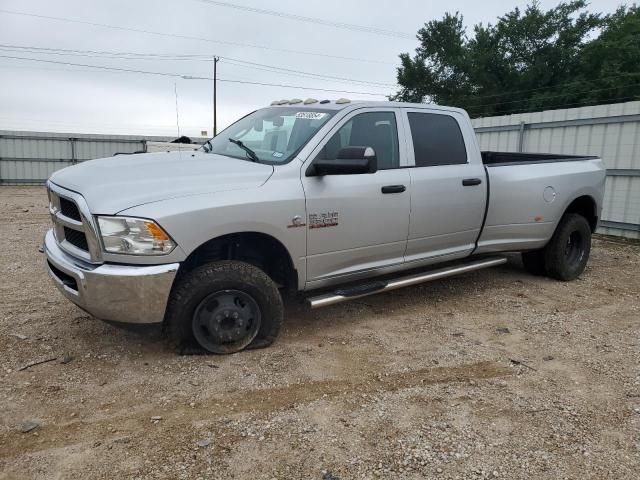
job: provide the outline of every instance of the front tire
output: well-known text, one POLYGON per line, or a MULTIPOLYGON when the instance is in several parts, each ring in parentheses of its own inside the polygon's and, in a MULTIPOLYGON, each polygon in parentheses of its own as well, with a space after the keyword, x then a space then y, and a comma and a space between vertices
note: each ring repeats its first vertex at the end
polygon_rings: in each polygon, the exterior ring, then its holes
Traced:
POLYGON ((564 281, 574 280, 584 271, 590 254, 591 244, 591 228, 587 220, 580 214, 570 213, 563 216, 551 240, 544 250, 545 267, 549 276, 556 279, 564 281))
POLYGON ((235 353, 249 347, 264 347, 270 345, 278 334, 284 313, 282 298, 275 284, 267 274, 253 265, 238 261, 219 261, 206 264, 189 272, 179 279, 172 292, 167 311, 167 322, 171 336, 181 351, 191 351, 195 345, 210 353, 223 354, 235 353))

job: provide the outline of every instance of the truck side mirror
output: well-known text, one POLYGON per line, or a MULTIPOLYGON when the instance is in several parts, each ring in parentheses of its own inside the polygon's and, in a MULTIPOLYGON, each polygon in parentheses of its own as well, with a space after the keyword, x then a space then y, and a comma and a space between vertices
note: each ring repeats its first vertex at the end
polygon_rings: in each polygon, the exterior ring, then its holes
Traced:
POLYGON ((309 167, 306 172, 306 177, 332 175, 371 174, 377 172, 377 159, 376 154, 373 148, 369 147, 352 146, 340 149, 335 160, 316 159, 309 167))

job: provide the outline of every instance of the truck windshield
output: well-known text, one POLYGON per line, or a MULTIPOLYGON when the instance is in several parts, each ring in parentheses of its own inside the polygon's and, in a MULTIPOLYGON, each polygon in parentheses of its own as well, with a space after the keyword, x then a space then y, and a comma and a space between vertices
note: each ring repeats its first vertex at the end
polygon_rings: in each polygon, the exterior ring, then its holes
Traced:
POLYGON ((202 147, 206 152, 255 161, 262 163, 277 164, 287 163, 335 113, 335 111, 291 106, 293 107, 274 107, 258 110, 246 116, 230 126, 202 147))

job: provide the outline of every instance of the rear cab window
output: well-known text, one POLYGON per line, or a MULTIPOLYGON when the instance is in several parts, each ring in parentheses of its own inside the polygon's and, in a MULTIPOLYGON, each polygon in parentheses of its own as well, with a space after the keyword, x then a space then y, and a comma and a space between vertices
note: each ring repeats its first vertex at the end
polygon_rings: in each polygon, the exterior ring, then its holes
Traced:
POLYGON ((456 165, 468 163, 467 152, 462 132, 458 123, 454 117, 446 114, 419 112, 407 112, 407 116, 412 139, 415 159, 415 167, 423 167, 447 165, 456 165))

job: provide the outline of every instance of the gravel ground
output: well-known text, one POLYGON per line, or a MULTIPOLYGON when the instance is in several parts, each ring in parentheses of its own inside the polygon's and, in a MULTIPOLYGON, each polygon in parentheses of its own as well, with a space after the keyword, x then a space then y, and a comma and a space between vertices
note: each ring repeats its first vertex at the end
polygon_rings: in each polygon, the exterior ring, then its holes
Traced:
POLYGON ((321 479, 380 478, 637 479, 640 468, 640 244, 597 238, 586 273, 576 282, 562 283, 525 274, 515 260, 506 266, 371 297, 311 312, 295 301, 288 304, 284 330, 274 346, 230 356, 176 356, 156 328, 129 333, 91 318, 62 298, 47 277, 42 256, 36 250, 49 223, 44 188, 1 187, 0 192, 0 442, 0 478, 182 478, 321 479), (31 361, 55 360, 25 368, 31 361))

